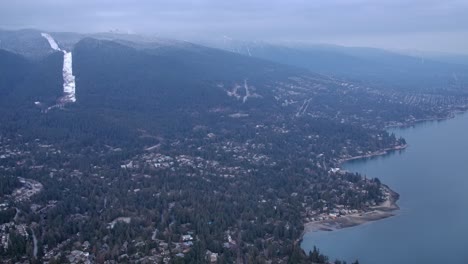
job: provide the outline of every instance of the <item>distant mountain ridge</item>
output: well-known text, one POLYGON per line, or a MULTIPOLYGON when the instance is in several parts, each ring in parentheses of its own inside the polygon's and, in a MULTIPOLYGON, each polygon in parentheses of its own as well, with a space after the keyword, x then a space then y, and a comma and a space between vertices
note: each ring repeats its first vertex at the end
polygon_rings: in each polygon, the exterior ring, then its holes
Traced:
POLYGON ((397 52, 405 55, 409 55, 415 57, 421 58, 422 60, 427 59, 446 63, 464 65, 468 65, 468 54, 461 54, 445 52, 434 52, 428 51, 408 50, 404 50, 400 51, 395 51, 397 52))
MULTIPOLYGON (((360 82, 377 87, 410 91, 436 92, 440 91, 456 93, 464 90, 468 85, 468 67, 462 63, 456 63, 457 59, 438 59, 434 57, 422 58, 374 48, 348 47, 332 45, 284 44, 271 44, 264 42, 257 42, 227 40, 223 41, 202 42, 206 45, 212 46, 248 56, 257 57, 289 65, 305 68, 318 73, 355 82, 360 82)), ((459 61, 463 60, 458 57, 459 61)))
MULTIPOLYGON (((238 41, 226 38, 220 41, 205 41, 199 45, 183 41, 165 39, 157 37, 115 33, 96 33, 92 34, 62 33, 51 33, 60 45, 66 49, 70 50, 84 38, 91 38, 110 41, 142 51, 154 54, 171 53, 181 57, 184 51, 188 57, 197 54, 220 54, 219 49, 243 55, 249 57, 258 58, 311 71, 323 75, 365 85, 369 85, 376 88, 389 89, 411 92, 449 93, 453 95, 463 93, 468 85, 468 60, 461 55, 434 54, 426 56, 415 56, 373 48, 355 47, 347 47, 332 45, 310 45, 293 43, 275 44, 259 41, 238 41)), ((0 48, 33 59, 43 58, 52 52, 45 41, 40 35, 41 31, 29 29, 17 31, 0 30, 0 48)))

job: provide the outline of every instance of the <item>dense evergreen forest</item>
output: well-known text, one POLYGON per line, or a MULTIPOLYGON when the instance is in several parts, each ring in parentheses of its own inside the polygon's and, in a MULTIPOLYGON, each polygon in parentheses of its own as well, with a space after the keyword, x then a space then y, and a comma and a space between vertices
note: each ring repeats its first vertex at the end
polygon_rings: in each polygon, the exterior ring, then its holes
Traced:
MULTIPOLYGON (((370 155, 405 146, 405 140, 385 131, 385 126, 412 124, 420 120, 446 118, 456 111, 465 110, 467 98, 441 94, 429 100, 422 100, 427 94, 388 92, 312 73, 306 70, 188 43, 151 44, 128 40, 111 40, 103 36, 87 36, 72 44, 64 35, 56 34, 59 44, 71 50, 73 55, 73 71, 76 77, 76 103, 57 103, 62 94, 62 78, 63 54, 47 49, 47 42, 35 31, 19 32, 20 44, 0 51, 0 236, 0 257, 7 263, 195 263, 328 263, 332 261, 316 249, 309 253, 303 252, 300 245, 305 223, 317 217, 367 211, 387 199, 386 186, 379 181, 338 169, 342 161, 353 157, 370 155), (24 46, 24 39, 41 51, 32 57, 24 46)), ((11 32, 0 37, 11 37, 11 32)))

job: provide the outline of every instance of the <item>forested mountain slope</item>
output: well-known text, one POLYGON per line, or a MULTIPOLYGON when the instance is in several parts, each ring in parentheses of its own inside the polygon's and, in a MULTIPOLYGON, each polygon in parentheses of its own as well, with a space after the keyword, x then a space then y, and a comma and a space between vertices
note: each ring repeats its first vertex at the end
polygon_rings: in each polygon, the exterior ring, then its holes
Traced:
MULTIPOLYGON (((76 78, 76 102, 60 103, 63 92, 63 54, 41 46, 48 41, 36 39, 42 56, 31 56, 24 48, 0 50, 0 169, 2 187, 0 220, 3 227, 0 235, 9 239, 7 244, 0 247, 1 258, 13 262, 25 260, 67 263, 71 258, 100 263, 152 263, 164 261, 172 263, 203 263, 215 258, 218 263, 310 263, 325 260, 302 252, 299 245, 305 223, 334 213, 367 212, 394 194, 381 182, 337 169, 341 161, 352 157, 376 154, 384 150, 404 147, 406 141, 384 131, 385 126, 411 124, 423 119, 448 118, 454 111, 466 109, 467 98, 463 96, 430 96, 384 91, 373 87, 315 73, 305 69, 179 41, 149 41, 134 37, 92 37, 69 33, 50 33, 60 47, 73 54, 73 73, 76 78)), ((32 36, 22 37, 35 40, 40 31, 31 31, 32 36)))
POLYGON ((412 56, 374 48, 348 47, 329 45, 297 44, 298 43, 272 44, 260 42, 236 41, 232 40, 223 42, 204 42, 209 45, 249 56, 261 58, 281 63, 309 69, 315 72, 363 84, 371 85, 375 88, 398 90, 407 92, 444 93, 458 94, 466 92, 468 77, 468 67, 462 63, 457 63, 452 59, 439 59, 435 56, 412 56))

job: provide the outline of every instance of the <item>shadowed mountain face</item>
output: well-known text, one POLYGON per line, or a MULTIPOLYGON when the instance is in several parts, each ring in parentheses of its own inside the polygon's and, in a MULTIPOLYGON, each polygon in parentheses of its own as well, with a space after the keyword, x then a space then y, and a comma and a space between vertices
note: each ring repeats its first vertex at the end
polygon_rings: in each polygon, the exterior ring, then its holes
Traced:
POLYGON ((305 71, 292 69, 288 67, 257 59, 253 59, 243 56, 222 51, 193 45, 188 47, 168 47, 137 49, 114 42, 103 40, 85 39, 76 44, 73 52, 75 57, 74 65, 78 79, 77 97, 82 97, 83 104, 93 103, 100 104, 121 99, 125 101, 117 104, 124 104, 133 105, 129 102, 135 99, 140 101, 137 105, 153 105, 159 102, 170 105, 174 103, 170 100, 197 100, 202 98, 205 103, 212 104, 210 97, 220 96, 225 97, 225 92, 221 89, 215 88, 213 84, 217 82, 242 82, 247 79, 253 83, 260 83, 268 80, 272 81, 305 71))
POLYGON ((35 59, 39 59, 44 57, 52 53, 49 45, 45 39, 40 35, 40 31, 29 29, 16 31, 12 31, 4 30, 0 29, 0 49, 6 50, 15 53, 22 55, 28 58, 35 59))
POLYGON ((59 52, 53 53, 39 60, 31 61, 19 55, 4 50, 0 50, 0 90, 2 107, 25 108, 34 105, 34 102, 39 101, 46 103, 51 103, 62 94, 62 71, 63 55, 59 52))
POLYGON ((139 126, 155 126, 163 131, 174 131, 173 127, 179 127, 178 132, 191 130, 196 123, 216 122, 216 118, 209 114, 212 109, 231 107, 238 110, 253 107, 266 110, 276 106, 271 102, 272 96, 264 86, 267 82, 272 83, 276 79, 288 78, 288 72, 295 72, 287 67, 257 59, 251 59, 244 56, 197 46, 183 47, 173 47, 138 49, 115 42, 88 38, 77 43, 73 51, 74 57, 74 71, 77 77, 77 103, 75 107, 88 111, 92 109, 127 117, 132 122, 139 120, 139 126), (270 99, 266 102, 253 97, 245 105, 242 101, 228 97, 226 89, 245 82, 262 90, 264 95, 270 99))
POLYGON ((31 65, 28 61, 19 55, 4 50, 0 50, 0 72, 2 72, 0 82, 0 95, 3 97, 7 95, 14 90, 17 83, 21 82, 24 76, 27 75, 30 70, 31 65))
MULTIPOLYGON (((217 109, 223 109, 227 115, 250 110, 264 116, 268 113, 280 109, 274 98, 272 85, 280 80, 287 81, 289 77, 304 74, 314 75, 303 70, 237 54, 187 43, 175 42, 154 43, 142 42, 130 42, 126 40, 104 40, 85 37, 72 46, 73 62, 73 71, 76 78, 76 103, 67 104, 64 110, 53 111, 45 115, 38 113, 52 107, 62 94, 61 76, 63 61, 63 53, 46 50, 47 55, 42 58, 29 59, 5 50, 0 55, 6 57, 1 62, 1 67, 10 68, 0 74, 2 79, 0 90, 3 94, 1 108, 6 112, 7 120, 14 113, 31 122, 34 126, 51 125, 44 123, 48 115, 54 115, 62 121, 55 123, 55 134, 62 132, 65 136, 77 126, 81 128, 102 127, 102 132, 111 129, 127 135, 125 131, 135 131, 139 128, 159 129, 166 135, 177 133, 188 133, 196 125, 217 123, 220 115, 212 113, 217 109)), ((57 34, 59 46, 67 46, 71 39, 76 39, 75 35, 65 35, 57 34)), ((32 125, 25 121, 22 125, 32 125)), ((39 32, 31 32, 35 36, 39 32)))

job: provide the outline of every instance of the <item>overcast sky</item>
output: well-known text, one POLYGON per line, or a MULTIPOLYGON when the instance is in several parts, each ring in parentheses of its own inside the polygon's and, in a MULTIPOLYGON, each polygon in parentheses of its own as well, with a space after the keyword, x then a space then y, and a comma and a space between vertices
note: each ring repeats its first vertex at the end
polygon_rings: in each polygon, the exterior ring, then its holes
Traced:
POLYGON ((69 31, 88 32, 107 31, 115 29, 137 33, 153 34, 186 40, 219 38, 225 35, 235 39, 277 41, 302 41, 316 43, 329 43, 356 46, 368 46, 395 49, 405 49, 428 50, 468 53, 468 0, 283 0, 141 0, 0 0, 0 28, 38 28, 50 31, 69 31))

